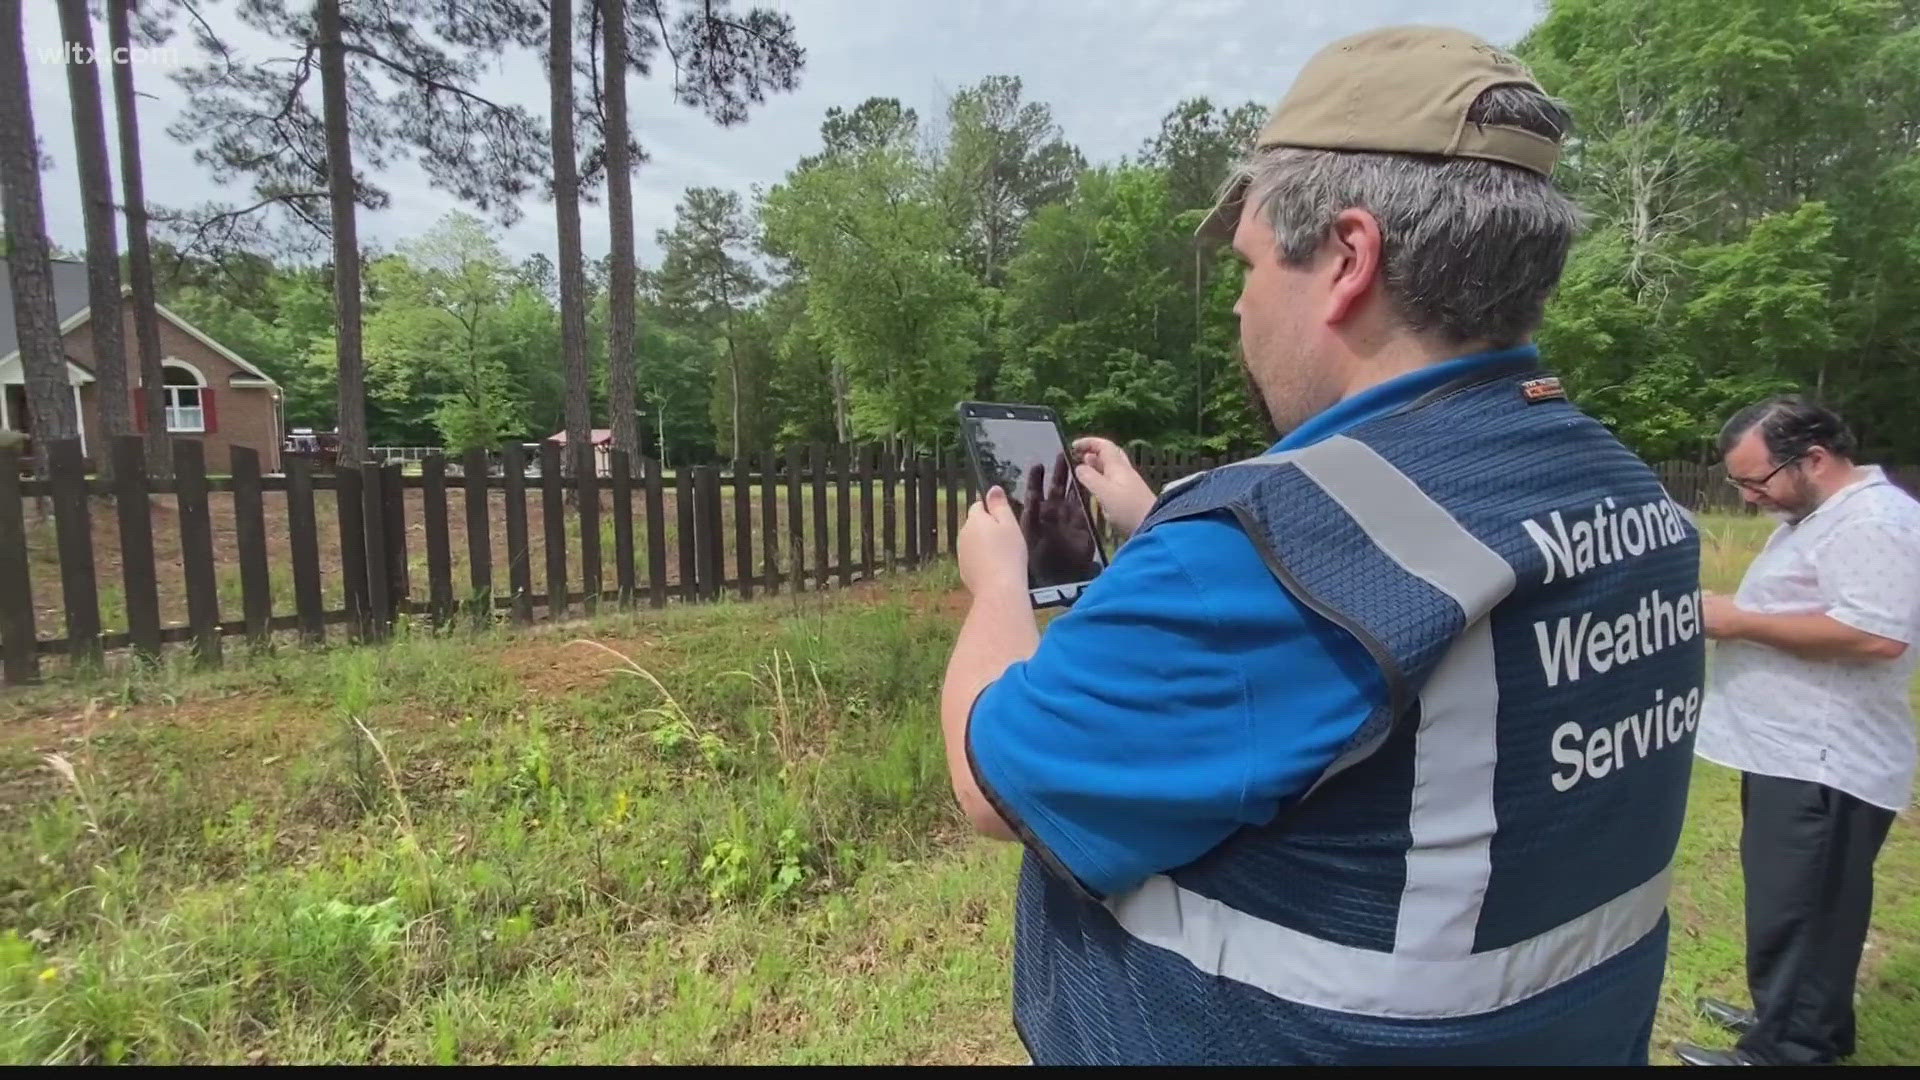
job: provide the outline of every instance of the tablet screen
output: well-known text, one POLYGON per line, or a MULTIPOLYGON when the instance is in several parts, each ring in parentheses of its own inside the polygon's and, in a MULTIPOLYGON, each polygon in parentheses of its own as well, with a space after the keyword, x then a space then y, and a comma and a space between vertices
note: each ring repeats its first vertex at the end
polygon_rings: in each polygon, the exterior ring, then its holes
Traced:
POLYGON ((1008 418, 976 415, 964 417, 966 435, 986 486, 997 484, 1007 492, 1029 546, 1029 589, 1054 593, 1036 600, 1068 599, 1079 590, 1057 588, 1085 583, 1098 575, 1104 566, 1101 551, 1057 425, 1049 419, 1008 418))

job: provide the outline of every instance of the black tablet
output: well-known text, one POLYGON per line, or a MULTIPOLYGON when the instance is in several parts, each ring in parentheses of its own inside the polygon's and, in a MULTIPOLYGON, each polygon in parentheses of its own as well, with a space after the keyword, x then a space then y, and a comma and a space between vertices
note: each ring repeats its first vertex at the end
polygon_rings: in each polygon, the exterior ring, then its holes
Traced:
POLYGON ((983 494, 992 486, 1002 486, 1019 518, 1029 548, 1029 593, 1035 608, 1072 604, 1087 584, 1103 570, 1108 560, 1093 524, 1087 498, 1073 473, 1073 461, 1057 415, 1049 407, 1029 405, 962 402, 957 408, 965 444, 979 491, 983 494))

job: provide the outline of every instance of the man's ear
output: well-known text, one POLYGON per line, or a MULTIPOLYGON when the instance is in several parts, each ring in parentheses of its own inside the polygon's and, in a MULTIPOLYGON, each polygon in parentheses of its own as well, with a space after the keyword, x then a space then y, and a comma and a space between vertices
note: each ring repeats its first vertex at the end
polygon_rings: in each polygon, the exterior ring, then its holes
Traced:
POLYGON ((1333 264, 1326 320, 1330 326, 1345 322, 1356 314, 1361 303, 1381 275, 1383 262, 1383 239, 1378 221, 1370 212, 1359 208, 1349 208, 1336 215, 1326 241, 1333 264))

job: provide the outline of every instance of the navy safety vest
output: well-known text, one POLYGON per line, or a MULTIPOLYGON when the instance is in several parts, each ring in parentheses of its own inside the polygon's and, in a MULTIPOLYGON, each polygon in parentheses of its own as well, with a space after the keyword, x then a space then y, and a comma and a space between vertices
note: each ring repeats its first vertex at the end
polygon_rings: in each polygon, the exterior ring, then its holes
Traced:
POLYGON ((1529 362, 1486 369, 1318 444, 1219 467, 1166 490, 1142 528, 1215 511, 1231 512, 1286 590, 1360 640, 1384 673, 1388 695, 1306 793, 1265 826, 1243 828, 1199 860, 1099 902, 1028 854, 1018 892, 1014 1019, 1035 1063, 1643 1063, 1665 964, 1670 866, 1682 826, 1704 674, 1697 530, 1644 463, 1558 393, 1558 383, 1529 362))

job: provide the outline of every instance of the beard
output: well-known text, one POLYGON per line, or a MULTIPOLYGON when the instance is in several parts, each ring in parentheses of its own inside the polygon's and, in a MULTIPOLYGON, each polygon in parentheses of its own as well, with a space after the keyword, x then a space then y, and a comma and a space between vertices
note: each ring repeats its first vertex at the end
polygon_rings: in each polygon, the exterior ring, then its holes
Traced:
POLYGON ((1797 524, 1818 508, 1820 501, 1819 495, 1810 479, 1796 470, 1792 487, 1791 501, 1782 503, 1780 508, 1789 515, 1789 524, 1797 524))
POLYGON ((1770 501, 1771 505, 1763 508, 1764 513, 1779 523, 1791 526, 1797 525, 1819 507, 1821 501, 1818 492, 1810 479, 1796 470, 1791 476, 1790 489, 1786 497, 1770 501))

